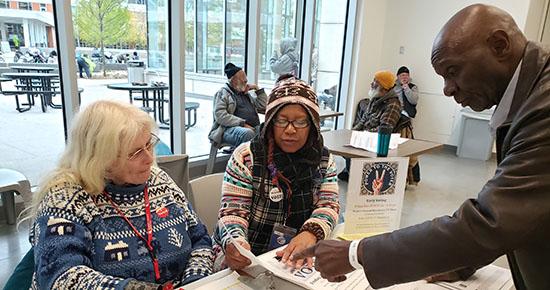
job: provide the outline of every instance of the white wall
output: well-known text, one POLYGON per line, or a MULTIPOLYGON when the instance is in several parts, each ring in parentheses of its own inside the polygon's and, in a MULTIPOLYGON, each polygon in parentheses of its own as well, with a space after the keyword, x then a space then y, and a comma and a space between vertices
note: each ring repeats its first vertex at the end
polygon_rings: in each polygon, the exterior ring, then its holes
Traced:
MULTIPOLYGON (((461 1, 419 0, 415 1, 395 0, 380 1, 376 0, 361 1, 356 32, 356 46, 354 50, 354 75, 356 79, 353 83, 352 97, 348 104, 348 112, 353 112, 358 101, 366 96, 369 84, 374 72, 380 69, 388 69, 395 72, 401 65, 409 66, 414 83, 418 84, 420 91, 420 99, 418 107, 418 114, 415 120, 415 138, 424 139, 449 144, 456 145, 456 139, 452 134, 455 117, 461 108, 452 98, 445 97, 442 92, 443 86, 442 78, 434 73, 430 61, 431 49, 434 38, 447 20, 459 10, 469 5, 481 2, 499 7, 509 12, 514 18, 520 28, 525 28, 527 18, 537 14, 537 9, 530 9, 531 4, 539 6, 542 0, 525 0, 461 1), (404 53, 400 54, 400 46, 404 47, 404 53)), ((530 31, 537 30, 540 21, 529 20, 530 31)), ((353 114, 347 114, 346 127, 349 128, 353 114)))
POLYGON ((345 123, 345 128, 350 128, 351 126, 357 104, 361 99, 366 97, 374 74, 381 65, 382 47, 384 36, 384 25, 386 18, 386 0, 360 0, 358 3, 356 28, 354 38, 354 47, 353 51, 350 86, 350 94, 346 108, 345 123))

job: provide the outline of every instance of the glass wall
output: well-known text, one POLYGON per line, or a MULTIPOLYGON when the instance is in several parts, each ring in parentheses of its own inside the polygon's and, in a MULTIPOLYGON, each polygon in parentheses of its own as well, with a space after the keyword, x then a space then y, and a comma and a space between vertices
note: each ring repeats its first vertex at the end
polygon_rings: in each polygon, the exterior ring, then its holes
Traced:
POLYGON ((247 0, 235 0, 231 1, 227 1, 226 18, 226 25, 225 34, 226 38, 225 53, 225 59, 224 63, 232 62, 238 66, 244 67, 245 63, 246 34, 247 4, 247 0))
POLYGON ((166 145, 171 143, 170 127, 169 78, 169 68, 168 51, 169 47, 168 26, 168 0, 151 0, 143 1, 113 0, 109 1, 87 0, 72 0, 72 6, 76 48, 76 66, 81 99, 81 106, 85 106, 97 100, 106 99, 131 103, 149 113, 159 126, 159 136, 166 145))
POLYGON ((196 62, 197 64, 197 72, 208 74, 222 74, 223 62, 222 51, 223 53, 224 9, 224 0, 197 0, 197 18, 196 22, 197 26, 196 36, 197 54, 196 62))
POLYGON ((187 119, 188 127, 186 131, 186 146, 187 154, 192 157, 208 155, 210 148, 203 144, 209 144, 208 134, 212 126, 213 118, 213 98, 216 92, 226 83, 227 79, 224 74, 223 69, 226 63, 231 62, 240 67, 244 67, 246 58, 247 0, 185 0, 185 27, 186 49, 185 53, 186 63, 185 83, 187 112, 191 116, 187 119))
POLYGON ((195 0, 185 0, 185 43, 185 72, 195 72, 195 55, 196 57, 195 48, 195 20, 196 22, 195 13, 196 10, 195 5, 195 0))
POLYGON ((27 177, 32 185, 37 185, 44 176, 53 169, 65 145, 63 119, 61 90, 60 90, 56 32, 52 1, 28 2, 0 1, 0 88, 1 92, 0 103, 0 167, 19 171, 27 177), (32 90, 37 93, 29 94, 22 91, 32 90))
MULTIPOLYGON (((329 110, 336 111, 339 100, 338 87, 340 83, 340 78, 343 56, 346 17, 348 0, 317 0, 315 10, 314 40, 311 58, 310 81, 317 93, 319 104, 322 110, 329 110)), ((333 124, 332 120, 327 120, 321 124, 325 127, 332 128, 333 124)))
POLYGON ((259 74, 258 78, 264 87, 271 88, 274 80, 278 78, 279 74, 295 72, 299 67, 299 49, 301 40, 296 39, 297 7, 296 0, 261 0, 260 33, 260 43, 259 74))

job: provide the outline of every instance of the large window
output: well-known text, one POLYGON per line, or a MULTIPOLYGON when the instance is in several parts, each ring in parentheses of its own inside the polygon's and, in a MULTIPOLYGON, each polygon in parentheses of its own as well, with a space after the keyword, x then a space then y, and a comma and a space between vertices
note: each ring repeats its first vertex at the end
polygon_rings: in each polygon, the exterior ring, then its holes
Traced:
POLYGON ((246 23, 247 15, 246 10, 247 0, 232 0, 228 2, 227 0, 225 33, 226 37, 225 54, 225 63, 231 62, 239 66, 244 66, 245 61, 246 29, 246 23))
POLYGON ((159 136, 165 144, 171 144, 170 125, 170 111, 168 75, 169 70, 168 51, 169 47, 168 30, 168 0, 129 1, 123 0, 73 0, 73 17, 76 42, 76 58, 78 86, 81 91, 81 106, 85 106, 94 101, 104 99, 129 102, 147 112, 157 123, 160 128, 159 136))
MULTIPOLYGON (((346 14, 348 0, 317 0, 315 10, 315 19, 313 43, 313 47, 311 57, 310 82, 317 92, 319 104, 322 110, 329 110, 336 111, 339 100, 339 91, 340 79, 343 56, 346 14)), ((331 128, 333 125, 332 120, 327 120, 322 122, 322 126, 331 128)))
POLYGON ((24 10, 32 10, 32 6, 31 3, 27 2, 18 2, 18 5, 19 9, 24 10))
MULTIPOLYGON (((57 58, 53 52, 57 50, 57 42, 55 36, 55 26, 53 13, 46 11, 25 11, 25 18, 18 9, 31 10, 31 5, 27 2, 11 3, 11 9, 7 1, 0 1, 0 7, 8 11, 0 17, 0 33, 2 37, 2 67, 0 71, 2 93, 0 99, 0 167, 17 170, 25 175, 32 185, 37 185, 47 173, 53 169, 64 147, 64 135, 63 116, 61 108, 62 103, 57 58), (32 94, 26 94, 30 90, 37 92, 32 94)), ((51 1, 41 1, 44 6, 51 8, 51 1)))
MULTIPOLYGON (((271 87, 279 75, 283 71, 272 68, 272 64, 281 58, 285 54, 292 54, 288 60, 294 62, 299 68, 299 54, 300 40, 296 38, 296 25, 297 13, 296 9, 297 5, 296 0, 261 0, 260 33, 260 40, 259 79, 266 86, 271 87), (283 40, 287 45, 282 46, 283 40)), ((280 67, 290 67, 290 63, 280 65, 280 67)))
POLYGON ((191 157, 208 155, 210 147, 203 145, 208 142, 208 134, 212 126, 213 118, 213 97, 218 89, 222 87, 227 80, 224 74, 223 69, 226 63, 231 62, 238 66, 244 67, 246 58, 247 0, 185 0, 185 37, 186 41, 185 52, 186 63, 185 70, 186 107, 196 107, 197 114, 195 122, 195 111, 190 109, 186 112, 191 115, 191 119, 185 120, 189 123, 186 132, 186 151, 191 157))
POLYGON ((195 13, 195 0, 185 0, 185 43, 186 41, 185 50, 185 72, 195 72, 195 55, 196 57, 195 48, 195 20, 196 22, 195 13))
POLYGON ((197 21, 196 19, 197 26, 196 36, 197 54, 196 62, 197 64, 197 72, 208 74, 221 74, 223 66, 223 59, 222 55, 223 51, 223 41, 224 15, 223 11, 224 5, 224 0, 197 0, 197 21))

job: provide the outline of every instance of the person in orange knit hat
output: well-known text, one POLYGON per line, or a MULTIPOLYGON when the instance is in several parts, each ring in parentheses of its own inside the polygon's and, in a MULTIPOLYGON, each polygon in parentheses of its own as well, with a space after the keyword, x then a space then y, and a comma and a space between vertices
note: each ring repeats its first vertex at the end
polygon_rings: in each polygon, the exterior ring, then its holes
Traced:
MULTIPOLYGON (((371 84, 371 88, 368 94, 369 98, 360 101, 357 108, 355 120, 352 129, 355 130, 365 130, 373 132, 377 132, 379 127, 383 126, 391 128, 394 133, 400 128, 396 128, 400 118, 401 104, 397 95, 393 89, 396 81, 396 77, 391 71, 383 70, 375 73, 374 78, 371 84)), ((346 167, 338 176, 339 179, 346 181, 349 179, 349 173, 350 161, 346 157, 346 167)))

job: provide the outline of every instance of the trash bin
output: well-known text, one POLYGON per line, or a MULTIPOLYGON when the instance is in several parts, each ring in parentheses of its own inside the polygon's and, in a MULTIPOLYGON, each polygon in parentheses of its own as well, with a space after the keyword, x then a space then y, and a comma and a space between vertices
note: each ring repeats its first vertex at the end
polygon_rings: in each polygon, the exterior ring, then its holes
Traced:
POLYGON ((128 78, 128 82, 131 83, 144 83, 144 76, 145 66, 144 61, 140 60, 130 60, 127 62, 128 78))
POLYGON ((471 112, 463 112, 461 114, 461 128, 457 150, 457 156, 464 158, 468 158, 482 160, 488 160, 491 156, 494 139, 490 133, 489 123, 491 116, 487 114, 471 112))

